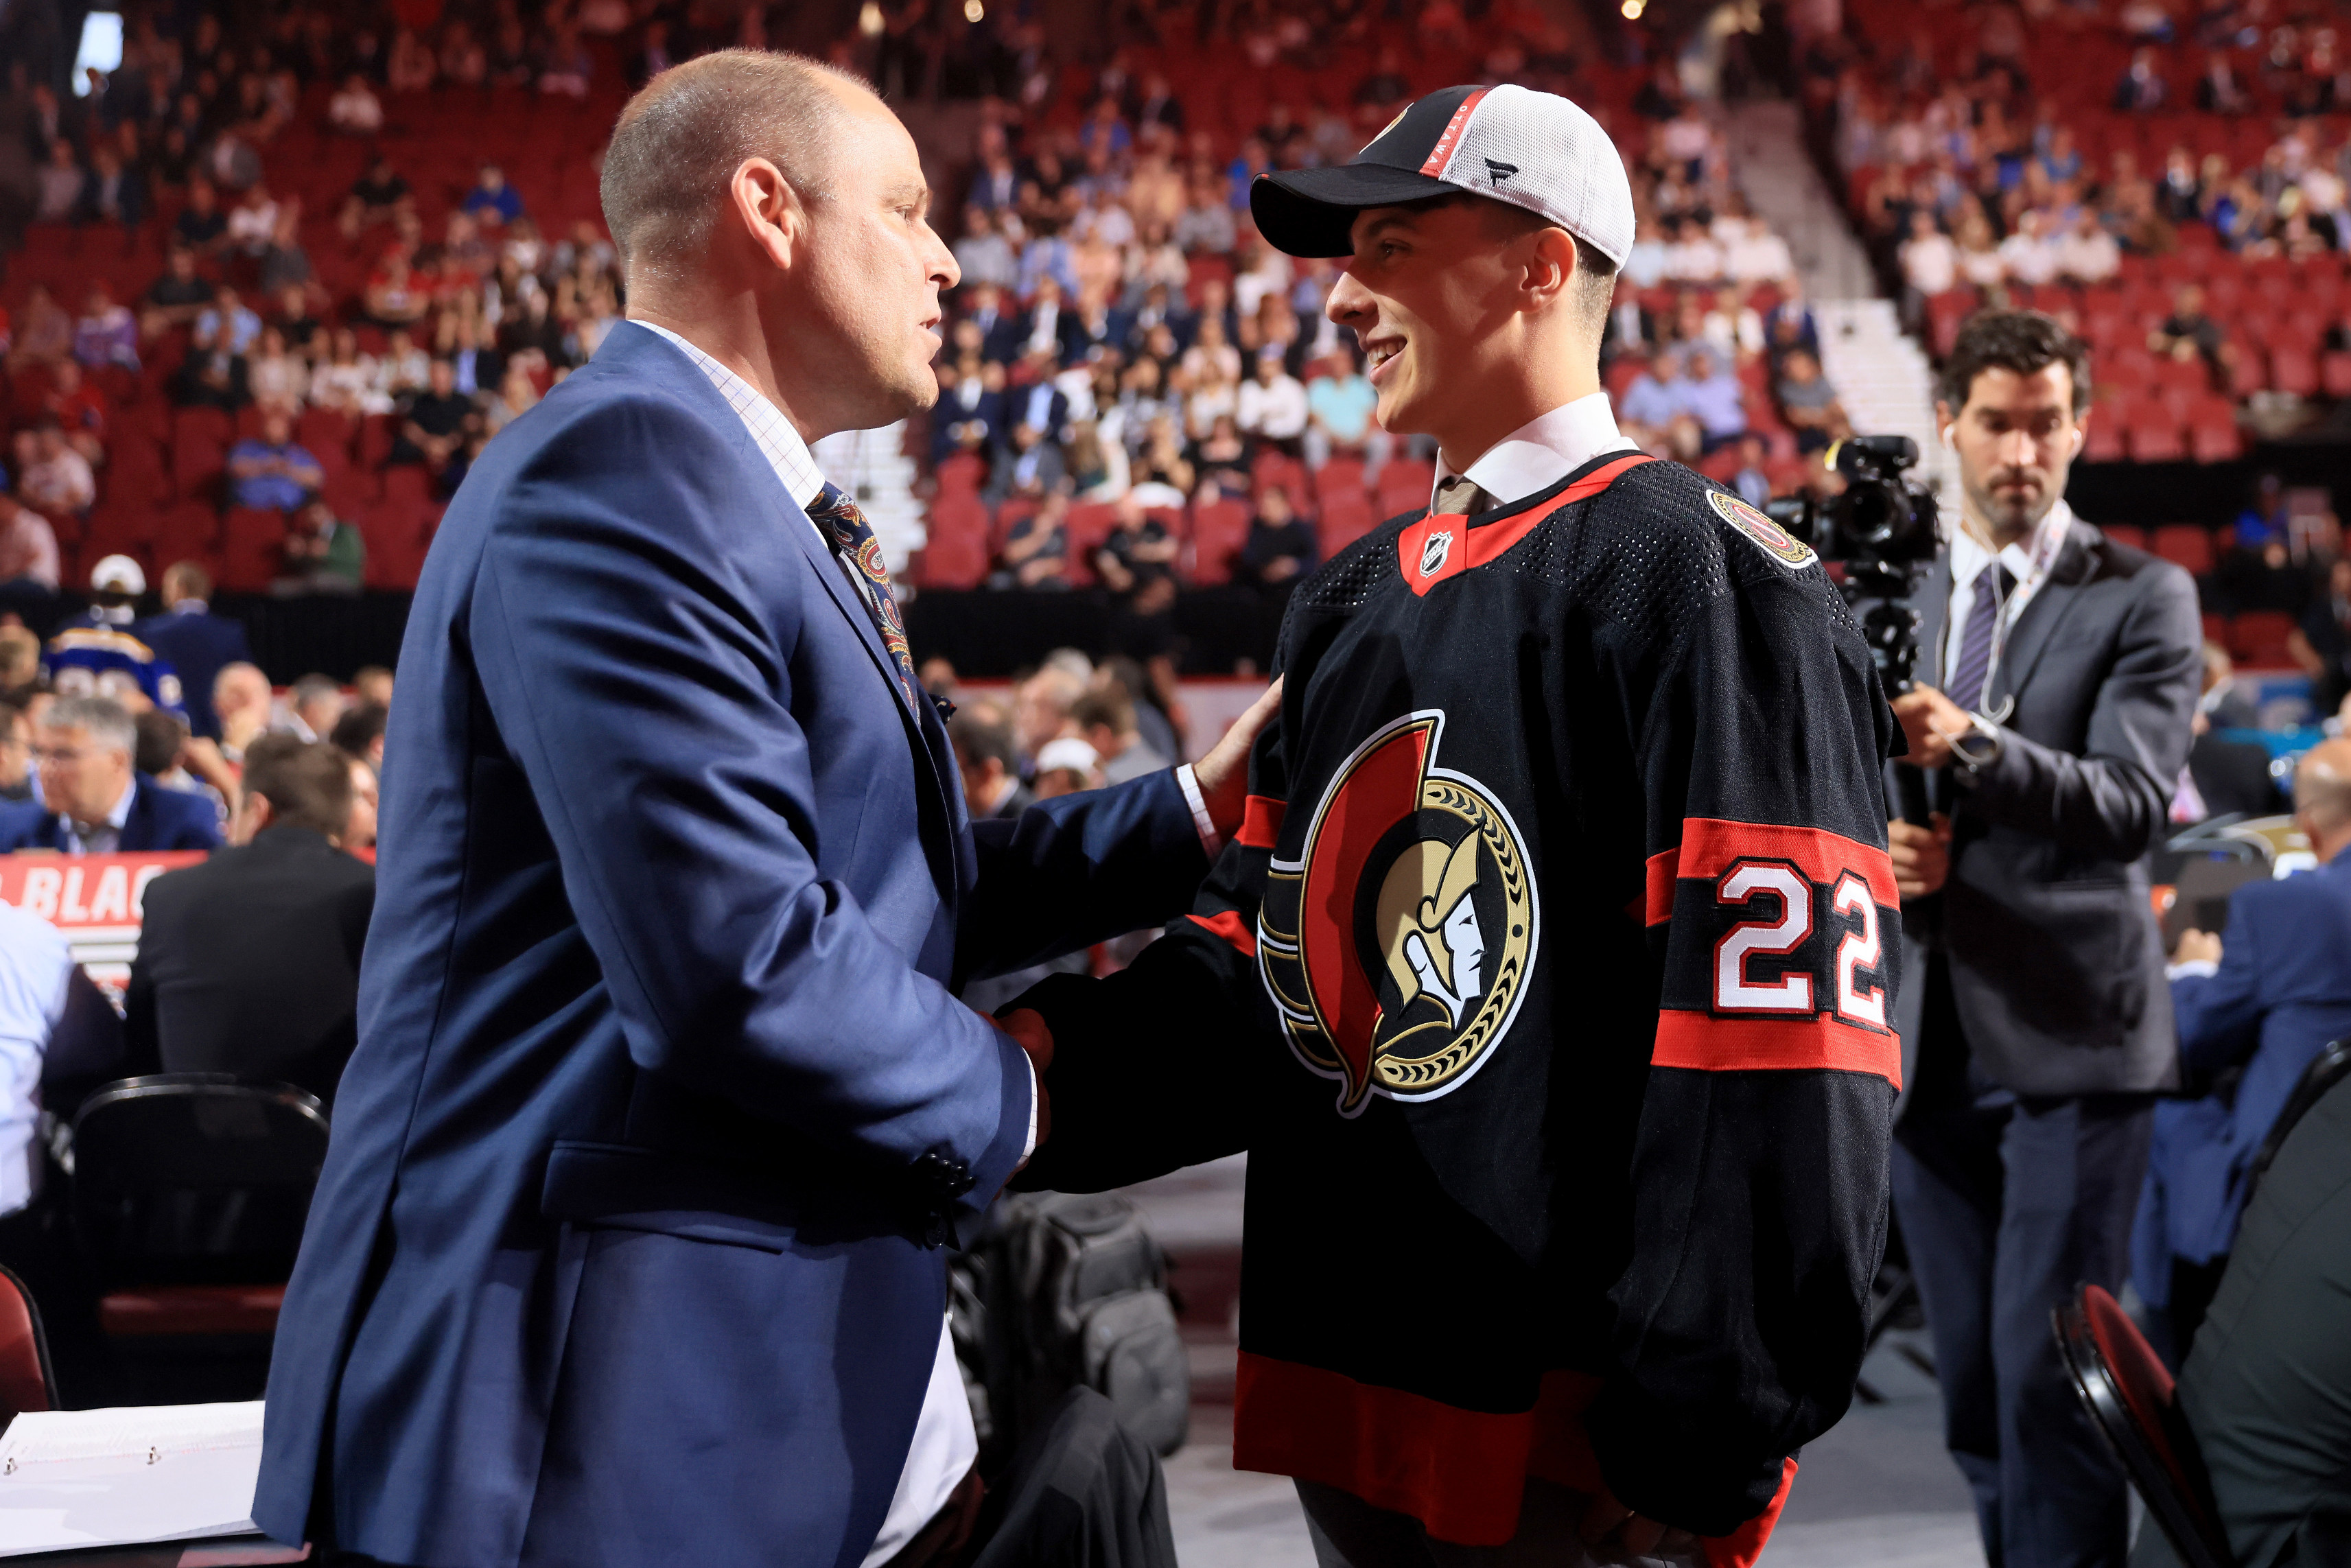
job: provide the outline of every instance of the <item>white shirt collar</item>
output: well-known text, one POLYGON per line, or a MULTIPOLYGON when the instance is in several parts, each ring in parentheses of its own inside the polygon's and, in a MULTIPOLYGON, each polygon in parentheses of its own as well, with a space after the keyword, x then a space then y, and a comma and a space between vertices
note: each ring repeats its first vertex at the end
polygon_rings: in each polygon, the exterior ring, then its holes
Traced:
POLYGON ((138 781, 135 774, 127 783, 120 799, 108 813, 105 825, 120 831, 125 825, 137 792, 138 781))
MULTIPOLYGON (((1499 505, 1508 506, 1545 490, 1600 455, 1614 450, 1638 450, 1618 430, 1607 393, 1604 390, 1564 403, 1540 416, 1504 437, 1470 464, 1465 474, 1499 505)), ((1440 454, 1436 470, 1439 486, 1454 474, 1440 454)))
POLYGON ((677 348, 701 371, 734 410, 792 498, 805 511, 817 500, 826 483, 806 443, 772 402, 727 367, 672 329, 637 319, 634 323, 658 335, 677 348))

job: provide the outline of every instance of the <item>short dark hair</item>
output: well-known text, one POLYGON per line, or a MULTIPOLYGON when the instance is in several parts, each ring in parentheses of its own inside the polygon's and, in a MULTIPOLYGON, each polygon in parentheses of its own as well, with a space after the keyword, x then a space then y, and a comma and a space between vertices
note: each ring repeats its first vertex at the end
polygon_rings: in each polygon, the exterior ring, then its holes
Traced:
POLYGON ((1008 717, 987 717, 971 710, 958 712, 947 722, 948 738, 966 766, 977 765, 991 759, 998 760, 1008 772, 1017 770, 1019 759, 1016 733, 1008 717))
POLYGON ((165 774, 174 767, 189 731, 187 721, 162 708, 150 708, 133 716, 136 737, 133 763, 138 771, 153 776, 165 774))
POLYGON ((363 701, 346 711, 333 727, 329 739, 331 745, 351 757, 364 760, 367 750, 385 731, 389 712, 381 704, 363 701))
POLYGON ((306 742, 291 735, 277 733, 258 737, 246 749, 242 784, 246 794, 266 798, 273 809, 273 824, 304 827, 338 841, 346 829, 351 804, 350 760, 332 746, 322 742, 306 742))
POLYGON ((1136 725, 1134 704, 1125 695, 1096 689, 1082 695, 1071 706, 1071 718, 1082 730, 1090 730, 1098 725, 1107 728, 1114 735, 1124 735, 1135 732, 1136 725))
POLYGON ((2092 402, 2088 347, 2049 314, 2029 309, 1992 309, 1980 311, 1963 324, 1939 378, 1936 395, 1954 416, 1965 406, 1976 377, 1989 369, 2005 369, 2022 376, 2032 375, 2062 361, 2070 372, 2074 416, 2080 418, 2092 402))

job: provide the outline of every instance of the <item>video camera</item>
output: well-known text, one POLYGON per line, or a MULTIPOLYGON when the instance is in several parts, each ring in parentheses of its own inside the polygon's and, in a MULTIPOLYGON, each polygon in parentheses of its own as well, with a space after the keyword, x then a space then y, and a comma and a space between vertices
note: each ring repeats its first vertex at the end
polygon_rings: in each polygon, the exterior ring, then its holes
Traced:
POLYGON ((1844 563, 1841 591, 1861 624, 1885 688, 1891 695, 1912 685, 1917 645, 1918 614, 1907 601, 1939 549, 1937 501, 1929 488, 1907 474, 1918 461, 1917 446, 1907 435, 1851 437, 1830 447, 1825 462, 1846 480, 1843 493, 1820 502, 1808 496, 1772 500, 1763 508, 1772 520, 1813 549, 1824 559, 1844 563))

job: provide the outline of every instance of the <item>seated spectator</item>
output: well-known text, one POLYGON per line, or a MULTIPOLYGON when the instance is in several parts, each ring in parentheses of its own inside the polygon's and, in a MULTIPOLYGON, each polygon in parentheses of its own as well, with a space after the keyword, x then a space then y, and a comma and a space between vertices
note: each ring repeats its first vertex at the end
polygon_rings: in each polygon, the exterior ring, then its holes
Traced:
POLYGON ((521 217, 524 209, 520 195, 505 181, 502 171, 496 165, 485 163, 479 170, 476 183, 461 202, 460 211, 486 228, 500 228, 521 217))
POLYGON ((1129 486, 1129 465, 1122 442, 1104 438, 1095 420, 1082 418, 1074 423, 1064 455, 1068 487, 1081 502, 1094 503, 1116 500, 1129 486))
POLYGON ((237 774, 212 746, 191 746, 191 733, 184 716, 158 708, 151 708, 133 716, 136 742, 133 763, 138 772, 168 790, 202 797, 213 804, 217 820, 225 826, 237 786, 237 774))
POLYGON ((526 364, 510 362, 504 369, 494 393, 481 405, 484 434, 494 436, 538 403, 540 395, 526 364))
POLYGON ((2029 209, 2019 216, 2016 230, 2000 244, 1999 254, 2006 277, 2014 281, 2035 286, 2051 283, 2057 277, 2059 263, 2058 249, 2049 232, 2049 218, 2038 209, 2029 209))
POLYGON ((2059 275, 2079 283, 2095 284, 2115 277, 2120 267, 2120 246, 2115 236, 2101 225, 2097 214, 2085 209, 2079 214, 2072 227, 2061 235, 2054 246, 2059 275))
POLYGON ((254 740, 269 731, 273 721, 273 691, 267 677, 254 664, 240 662, 223 666, 214 680, 211 703, 218 724, 219 740, 224 755, 233 762, 240 761, 254 740))
POLYGON ((338 848, 351 814, 351 762, 329 746, 271 736, 255 744, 245 760, 243 792, 225 848, 203 863, 158 876, 146 888, 142 928, 125 997, 126 1029, 134 1045, 170 1071, 210 1071, 291 1082, 330 1102, 355 1041, 359 961, 374 901, 374 873, 338 848))
POLYGON ((276 224, 268 242, 261 253, 258 273, 260 288, 266 297, 282 298, 288 289, 306 290, 315 277, 309 257, 299 240, 301 204, 298 198, 289 197, 279 204, 276 224))
POLYGON ((1103 784, 1119 784, 1172 766, 1170 761, 1155 753, 1140 737, 1132 700, 1121 694, 1090 690, 1072 705, 1071 722, 1079 736, 1094 751, 1097 768, 1103 784))
POLYGON ((1022 422, 1013 424, 1011 449, 998 455, 986 494, 992 507, 1013 495, 1038 498, 1059 490, 1065 474, 1065 460, 1060 446, 1037 426, 1022 422))
POLYGON ((329 124, 338 131, 355 136, 374 136, 382 131, 384 116, 381 99, 375 95, 363 73, 353 71, 346 77, 342 86, 330 99, 328 110, 329 124))
POLYGON ((209 800, 162 789, 137 773, 132 764, 137 735, 131 715, 120 704, 104 696, 60 696, 47 706, 36 726, 36 750, 41 802, 0 807, 0 852, 45 848, 71 855, 215 848, 221 841, 217 819, 209 800))
POLYGON ((54 419, 62 430, 67 444, 94 469, 106 462, 107 405, 103 394, 85 378, 78 360, 63 360, 52 369, 50 388, 42 399, 43 419, 54 419))
POLYGON ((61 135, 49 144, 48 155, 34 174, 34 222, 63 224, 75 216, 87 177, 78 160, 73 141, 61 135))
POLYGON ((1142 614, 1156 613, 1174 602, 1174 566, 1179 553, 1178 542, 1161 521, 1151 516, 1132 494, 1117 504, 1115 526, 1094 557, 1095 570, 1105 586, 1142 614))
POLYGON ((208 406, 234 412, 250 402, 248 361, 242 353, 232 350, 221 339, 220 328, 216 324, 199 327, 193 334, 189 352, 173 379, 173 399, 180 407, 208 406))
POLYGON ((267 249, 277 229, 278 207, 263 184, 256 183, 245 191, 228 215, 225 235, 225 249, 256 258, 267 249))
POLYGON ((257 313, 243 303, 235 288, 225 283, 216 286, 211 305, 195 315, 194 325, 196 336, 207 339, 237 356, 248 355, 258 338, 263 324, 257 313))
POLYGON ((160 580, 163 613, 135 622, 131 633, 172 664, 181 682, 193 734, 217 741, 222 726, 212 704, 219 672, 251 658, 243 622, 210 612, 208 601, 214 585, 203 566, 193 560, 180 560, 167 567, 160 580))
POLYGON ((1101 787, 1102 782, 1094 748, 1085 741, 1070 736, 1050 740, 1038 751, 1033 792, 1040 801, 1101 787))
POLYGON ((1314 529, 1294 510, 1285 487, 1269 485, 1259 497, 1247 540, 1238 557, 1239 575, 1245 580, 1284 593, 1316 565, 1318 551, 1314 529))
POLYGON ((415 345, 408 331, 402 328, 388 334, 384 354, 376 361, 374 391, 389 402, 403 400, 428 388, 430 382, 431 361, 425 351, 415 345))
POLYGON ((2176 292, 2173 312, 2147 339, 2149 351, 2184 362, 2201 358, 2212 377, 2224 379, 2233 369, 2239 354, 2220 324, 2206 312, 2204 292, 2200 286, 2187 283, 2176 292))
POLYGON ((54 417, 49 417, 27 434, 29 441, 19 444, 18 455, 23 465, 19 477, 19 495, 24 502, 52 517, 85 515, 96 498, 96 481, 88 460, 67 441, 63 431, 54 417))
POLYGON ((283 567, 272 591, 282 596, 307 594, 358 594, 364 583, 366 546, 359 528, 339 518, 324 502, 313 498, 297 511, 285 542, 283 567))
POLYGON ((1910 235, 1902 245, 1897 256, 1905 285, 1904 308, 1906 318, 1914 327, 1923 320, 1924 301, 1957 287, 1959 256, 1957 245, 1938 227, 1932 213, 1922 208, 1911 213, 1910 235))
POLYGON ((1253 378, 1238 390, 1235 413, 1236 426, 1243 434, 1294 457, 1300 455, 1310 412, 1306 388, 1286 371, 1280 349, 1270 345, 1258 353, 1253 378))
POLYGON ((1668 428, 1682 412, 1676 395, 1657 375, 1655 362, 1645 360, 1621 396, 1616 399, 1616 415, 1622 433, 1646 449, 1656 449, 1664 444, 1668 428))
MULTIPOLYGON (((970 816, 976 821, 1015 819, 1033 802, 1034 796, 1019 778, 1019 752, 1013 727, 998 708, 984 712, 967 706, 947 721, 948 737, 955 753, 970 816)), ((1018 991, 1000 998, 1008 1001, 1018 991)))
POLYGON ((952 247, 961 272, 962 284, 967 287, 984 284, 1007 288, 1017 281, 1018 262, 1011 242, 998 230, 993 214, 985 207, 967 208, 962 235, 952 247))
POLYGON ((582 42, 576 26, 558 24, 545 55, 537 83, 541 93, 584 99, 588 93, 594 66, 593 58, 582 42))
POLYGON ((16 323, 7 350, 7 368, 13 371, 28 365, 52 365, 70 355, 74 333, 73 319, 56 303, 47 287, 36 283, 27 292, 22 316, 16 323))
POLYGON ((364 226, 392 221, 413 207, 410 183, 397 172, 388 159, 379 153, 347 195, 338 224, 346 238, 355 237, 364 226))
POLYGON ((173 244, 203 256, 214 255, 225 246, 228 221, 218 207, 215 188, 209 180, 197 176, 189 181, 187 204, 174 219, 171 232, 173 244))
POLYGON ((214 301, 214 287, 197 274, 195 254, 184 247, 174 247, 168 256, 166 272, 145 292, 141 325, 142 335, 152 339, 175 327, 191 325, 214 301))
POLYGON ((290 413, 298 413, 305 402, 312 371, 308 364, 288 350, 282 333, 275 325, 265 326, 256 345, 257 351, 248 359, 247 388, 256 403, 290 413))
POLYGON ((467 460, 467 443, 478 432, 479 417, 470 400, 455 390, 455 368, 446 358, 431 361, 429 385, 410 400, 388 460, 388 465, 420 464, 435 476, 445 489, 454 489, 463 477, 467 460))
POLYGON ((340 684, 322 674, 313 673, 298 678, 288 692, 288 713, 283 729, 306 741, 323 740, 329 737, 349 706, 349 700, 340 684))
POLYGON ((136 373, 141 366, 138 350, 138 325, 130 309, 115 303, 108 287, 102 283, 93 286, 86 300, 84 315, 75 323, 73 357, 81 365, 94 371, 108 365, 120 365, 136 373))
POLYGON ((1731 481, 1731 487, 1752 506, 1761 508, 1772 497, 1772 485, 1764 466, 1766 455, 1765 444, 1761 438, 1751 434, 1740 436, 1738 443, 1740 463, 1731 481))
POLYGON ((396 248, 386 255, 379 267, 371 275, 362 295, 362 308, 367 320, 386 329, 409 327, 423 318, 432 306, 430 289, 421 287, 406 256, 396 248))
POLYGON ((355 695, 354 700, 336 722, 328 738, 340 752, 370 768, 380 769, 383 758, 389 708, 381 702, 355 695))
POLYGON ((1011 523, 1003 554, 1002 586, 1034 591, 1058 591, 1069 588, 1069 540, 1066 520, 1069 500, 1061 491, 1048 492, 1035 510, 1011 523))
POLYGON ((393 695, 394 676, 391 669, 378 665, 366 665, 354 672, 350 683, 354 702, 360 705, 372 705, 389 710, 393 695))
POLYGON ((2117 81, 2112 96, 2112 104, 2116 110, 2129 112, 2147 112, 2161 108, 2168 97, 2168 83, 2156 65, 2156 52, 2152 47, 2142 46, 2133 50, 2128 66, 2117 81))
POLYGON ((295 441, 291 419, 283 409, 271 409, 264 414, 260 434, 238 442, 228 454, 231 503, 235 507, 291 512, 305 506, 325 481, 318 458, 295 441))
POLYGON ((378 767, 346 753, 351 788, 351 805, 340 842, 346 853, 373 866, 377 851, 380 809, 380 782, 378 767))
POLYGON ((60 587, 60 559, 54 528, 44 517, 21 505, 15 497, 0 491, 0 601, 23 615, 25 611, 6 590, 29 584, 44 605, 60 587))
POLYGON ((1818 360, 1810 353, 1800 351, 1787 355, 1775 392, 1784 421, 1795 431, 1799 451, 1816 452, 1851 434, 1849 423, 1834 388, 1822 374, 1818 360))
POLYGON ((1388 435, 1374 420, 1378 394, 1363 374, 1353 351, 1342 343, 1322 361, 1327 373, 1311 380, 1306 387, 1309 420, 1301 445, 1310 468, 1319 472, 1333 455, 1361 456, 1365 462, 1367 481, 1374 480, 1391 448, 1388 435))
POLYGON ((1700 347, 1686 355, 1683 373, 1667 386, 1676 401, 1677 411, 1696 420, 1702 434, 1701 451, 1708 454, 1739 438, 1747 429, 1743 386, 1736 375, 1710 350, 1700 347))
POLYGON ((308 394, 308 402, 337 411, 355 419, 365 413, 392 412, 392 399, 378 388, 379 368, 374 359, 360 352, 356 331, 345 326, 333 331, 331 350, 319 357, 312 371, 308 394))
POLYGON ((148 203, 145 175, 134 165, 127 165, 116 145, 101 140, 92 152, 90 166, 82 181, 76 204, 76 220, 80 223, 110 223, 128 228, 138 228, 146 214, 148 203))

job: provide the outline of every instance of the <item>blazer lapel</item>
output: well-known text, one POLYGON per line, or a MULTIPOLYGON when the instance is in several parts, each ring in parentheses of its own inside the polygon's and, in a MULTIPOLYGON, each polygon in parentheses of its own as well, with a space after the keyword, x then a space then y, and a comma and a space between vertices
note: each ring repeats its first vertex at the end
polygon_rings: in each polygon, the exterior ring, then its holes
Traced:
POLYGON ((2076 519, 2071 522, 2049 576, 2021 613, 2011 632, 1994 675, 2002 700, 2022 690, 2055 630, 2078 599, 2080 585, 2087 574, 2093 534, 2088 526, 2076 519))

